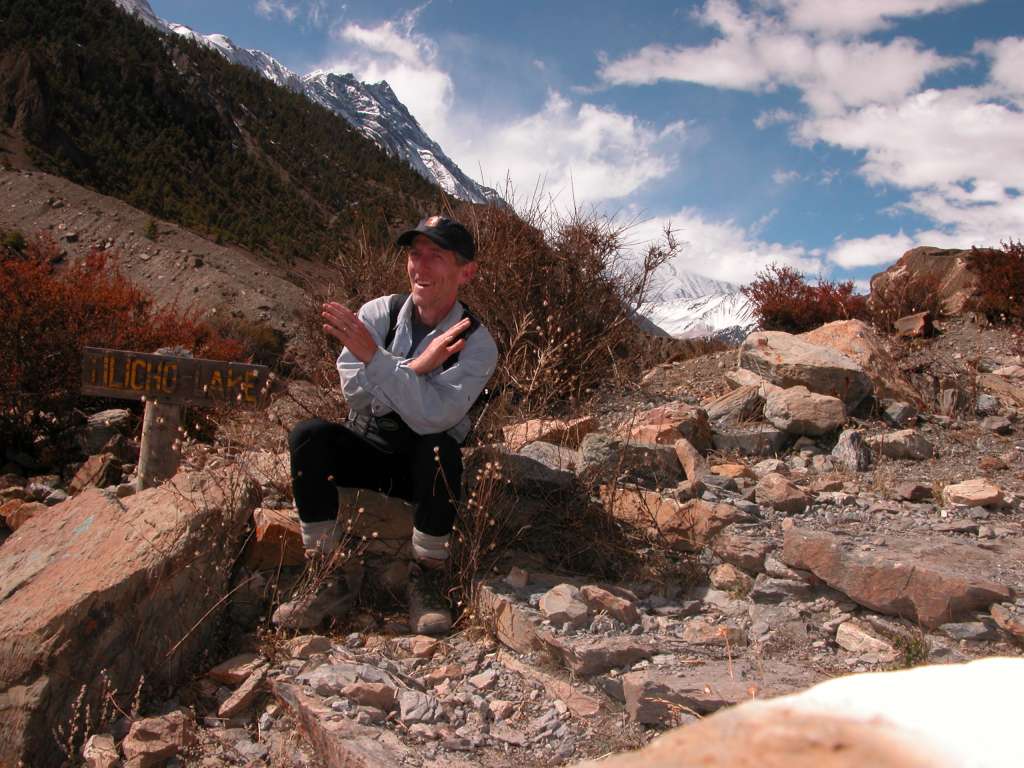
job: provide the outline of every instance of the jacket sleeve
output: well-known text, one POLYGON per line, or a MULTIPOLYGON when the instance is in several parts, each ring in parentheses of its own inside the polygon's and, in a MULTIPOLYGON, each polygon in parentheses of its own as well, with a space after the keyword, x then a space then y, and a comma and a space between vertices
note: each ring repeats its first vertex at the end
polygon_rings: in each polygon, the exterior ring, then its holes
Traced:
MULTIPOLYGON (((340 377, 342 392, 350 409, 357 411, 368 411, 373 399, 372 388, 367 380, 364 364, 347 349, 343 347, 336 364, 340 377)), ((357 313, 382 351, 389 319, 387 305, 388 297, 383 297, 364 304, 357 313)))
POLYGON ((456 364, 445 370, 440 368, 422 377, 409 368, 406 361, 380 348, 365 368, 364 376, 373 396, 387 403, 418 434, 433 434, 451 429, 463 419, 486 385, 497 366, 497 347, 486 328, 481 326, 469 336, 456 364))

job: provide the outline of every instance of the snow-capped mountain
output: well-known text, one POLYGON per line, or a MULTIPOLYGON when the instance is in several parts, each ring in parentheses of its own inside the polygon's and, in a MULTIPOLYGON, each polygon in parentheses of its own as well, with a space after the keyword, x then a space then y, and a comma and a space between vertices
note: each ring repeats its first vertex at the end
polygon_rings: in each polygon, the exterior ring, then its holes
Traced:
POLYGON ((734 340, 743 338, 755 325, 747 300, 735 284, 705 277, 668 264, 656 275, 651 301, 641 308, 642 314, 658 327, 677 338, 690 338, 712 336, 734 340))
POLYGON ((385 81, 374 84, 360 82, 350 74, 315 72, 300 77, 264 51, 239 47, 228 37, 219 34, 203 35, 186 26, 161 19, 154 13, 147 0, 114 0, 121 8, 160 30, 182 36, 215 50, 231 62, 250 68, 280 86, 299 92, 343 118, 390 155, 404 160, 423 177, 437 184, 448 193, 460 199, 477 203, 488 203, 498 198, 497 193, 475 182, 464 173, 423 130, 385 81))

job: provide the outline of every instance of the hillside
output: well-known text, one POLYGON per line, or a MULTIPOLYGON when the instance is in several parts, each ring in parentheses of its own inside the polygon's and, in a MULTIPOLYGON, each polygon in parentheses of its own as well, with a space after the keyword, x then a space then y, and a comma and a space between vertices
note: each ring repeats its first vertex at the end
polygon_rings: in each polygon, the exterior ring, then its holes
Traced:
POLYGON ((26 156, 38 167, 127 202, 158 217, 280 259, 321 258, 336 252, 363 230, 375 238, 435 207, 443 194, 399 160, 391 158, 336 115, 181 36, 165 36, 103 0, 4 0, 0 5, 0 88, 6 154, 15 155, 22 140, 26 156))

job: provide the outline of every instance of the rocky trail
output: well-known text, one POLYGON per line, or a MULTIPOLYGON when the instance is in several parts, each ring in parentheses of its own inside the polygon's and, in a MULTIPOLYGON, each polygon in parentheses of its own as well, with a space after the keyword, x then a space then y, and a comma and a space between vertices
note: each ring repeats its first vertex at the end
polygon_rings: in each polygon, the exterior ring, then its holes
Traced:
MULTIPOLYGON (((657 367, 628 392, 608 393, 574 422, 536 421, 507 427, 504 441, 466 460, 501 464, 508 507, 500 513, 539 533, 509 538, 479 574, 458 630, 444 639, 409 635, 400 598, 411 515, 407 506, 374 495, 342 496, 352 517, 352 549, 363 563, 363 600, 351 617, 316 632, 295 636, 271 630, 266 619, 299 578, 301 554, 280 427, 264 425, 260 440, 188 445, 181 473, 165 487, 134 492, 134 419, 126 410, 97 413, 83 429, 82 448, 90 456, 71 476, 38 475, 10 455, 0 478, 0 514, 13 531, 0 546, 0 636, 0 764, 32 753, 40 766, 62 764, 61 746, 89 736, 83 755, 87 765, 323 766, 532 766, 567 764, 639 748, 667 729, 718 722, 710 715, 745 701, 762 701, 844 675, 1021 654, 1024 641, 1024 351, 1018 334, 953 317, 935 338, 883 338, 859 322, 834 323, 802 336, 755 332, 737 350, 657 367), (566 553, 615 545, 633 549, 619 563, 588 572, 566 553), (563 541, 540 541, 554 518, 564 519, 563 541), (605 527, 586 528, 579 520, 586 510, 605 527)), ((269 415, 289 422, 283 404, 269 415)))

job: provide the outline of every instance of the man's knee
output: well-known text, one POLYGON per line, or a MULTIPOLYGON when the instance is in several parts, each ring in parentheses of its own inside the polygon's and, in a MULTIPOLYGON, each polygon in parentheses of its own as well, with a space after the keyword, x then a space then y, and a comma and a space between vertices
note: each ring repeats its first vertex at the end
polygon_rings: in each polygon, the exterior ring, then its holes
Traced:
POLYGON ((288 441, 290 452, 293 455, 309 447, 318 447, 324 445, 329 438, 332 426, 329 422, 318 418, 298 422, 292 429, 289 435, 288 441))

